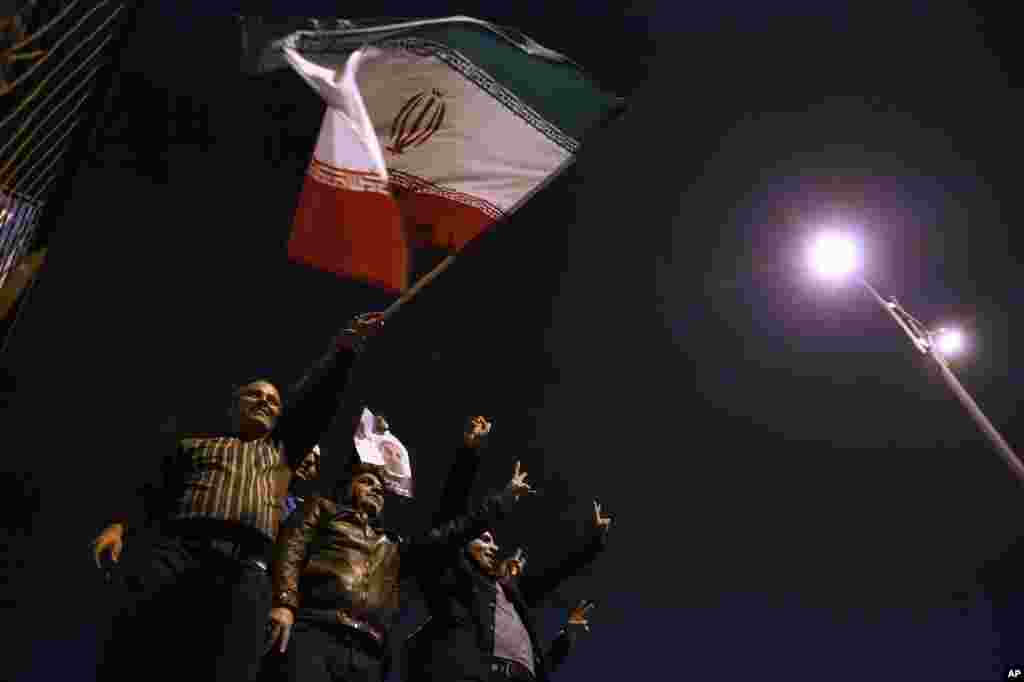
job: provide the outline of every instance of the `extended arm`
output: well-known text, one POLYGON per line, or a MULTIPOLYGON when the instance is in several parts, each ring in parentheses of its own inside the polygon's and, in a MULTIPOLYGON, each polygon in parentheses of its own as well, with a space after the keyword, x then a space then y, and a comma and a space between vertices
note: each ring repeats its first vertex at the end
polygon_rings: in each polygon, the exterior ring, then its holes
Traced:
POLYGON ((439 506, 431 521, 431 528, 436 527, 467 512, 470 493, 480 465, 480 455, 492 426, 485 418, 477 416, 470 419, 463 437, 462 445, 456 452, 455 459, 444 485, 439 506))
POLYGON ((474 511, 441 524, 409 542, 403 544, 403 566, 408 562, 412 569, 408 574, 418 573, 430 566, 440 567, 442 561, 431 562, 432 558, 437 560, 439 552, 455 549, 467 544, 482 533, 503 520, 510 507, 518 501, 519 497, 533 491, 525 481, 527 473, 520 470, 520 464, 517 460, 514 475, 502 492, 487 496, 479 507, 474 511))
POLYGON ((582 600, 570 612, 566 623, 553 641, 545 658, 548 671, 553 672, 564 663, 578 638, 582 632, 589 632, 589 624, 588 615, 595 605, 594 601, 582 600))
POLYGON ((600 504, 595 499, 592 532, 592 536, 585 546, 575 551, 566 557, 556 566, 536 575, 526 575, 520 578, 519 587, 525 602, 531 607, 536 605, 562 582, 577 573, 594 560, 606 548, 608 532, 611 525, 611 518, 601 514, 600 504))
POLYGON ((377 334, 383 324, 378 313, 357 316, 332 340, 329 349, 307 373, 300 382, 293 399, 282 415, 275 430, 275 435, 284 445, 284 452, 290 466, 296 467, 327 430, 338 411, 356 359, 368 339, 377 334))

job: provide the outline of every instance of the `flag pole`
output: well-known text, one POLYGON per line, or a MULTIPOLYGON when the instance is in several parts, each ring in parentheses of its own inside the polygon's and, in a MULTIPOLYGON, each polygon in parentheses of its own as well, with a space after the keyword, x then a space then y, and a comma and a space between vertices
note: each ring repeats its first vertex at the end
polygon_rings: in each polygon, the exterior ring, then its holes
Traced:
POLYGON ((397 299, 384 310, 382 314, 382 319, 387 320, 391 316, 403 305, 412 299, 422 289, 451 265, 456 260, 456 253, 452 253, 448 255, 430 271, 424 275, 411 286, 397 299))

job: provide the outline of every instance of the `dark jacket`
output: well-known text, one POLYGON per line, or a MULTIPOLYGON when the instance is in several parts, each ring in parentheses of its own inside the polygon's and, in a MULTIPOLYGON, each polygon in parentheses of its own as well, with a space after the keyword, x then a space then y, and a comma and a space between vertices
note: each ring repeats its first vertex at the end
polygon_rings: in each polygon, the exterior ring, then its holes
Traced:
MULTIPOLYGON (((494 631, 497 583, 480 572, 461 546, 444 558, 442 563, 419 573, 418 579, 430 613, 430 620, 411 636, 403 648, 403 669, 406 682, 446 682, 472 676, 487 679, 488 660, 494 649, 494 631)), ((507 593, 529 634, 535 657, 535 674, 542 681, 566 658, 573 644, 572 634, 563 632, 545 653, 540 645, 530 610, 566 579, 594 560, 606 545, 606 534, 602 533, 591 540, 586 546, 567 557, 556 567, 537 575, 527 573, 511 583, 507 593)), ((440 506, 432 521, 436 525, 463 512, 480 460, 478 453, 464 449, 458 453, 444 490, 440 506)))
MULTIPOLYGON (((425 629, 429 643, 419 643, 420 670, 409 679, 443 682, 476 677, 487 680, 490 658, 493 653, 497 581, 479 571, 462 547, 458 547, 438 573, 421 574, 420 583, 432 621, 425 629)), ((525 574, 517 580, 506 583, 506 594, 514 606, 529 635, 535 658, 534 671, 537 679, 543 682, 568 651, 571 641, 563 638, 556 640, 551 650, 545 654, 538 637, 531 611, 563 581, 577 573, 596 558, 606 545, 606 533, 598 533, 582 548, 571 554, 556 566, 539 574, 525 574)))
POLYGON ((288 523, 279 538, 272 572, 274 607, 292 607, 299 619, 326 620, 367 632, 386 649, 388 634, 400 606, 400 582, 439 562, 501 519, 508 501, 504 495, 491 495, 473 512, 454 519, 410 540, 405 540, 371 525, 364 526, 358 523, 351 508, 322 497, 308 499, 302 509, 302 522, 288 523))
MULTIPOLYGON (((443 640, 446 636, 443 624, 439 625, 429 617, 403 642, 401 667, 402 673, 402 682, 423 682, 431 679, 431 669, 432 649, 436 642, 443 640)), ((546 672, 550 674, 557 670, 570 654, 575 643, 577 632, 572 628, 563 628, 545 653, 543 658, 546 672)))

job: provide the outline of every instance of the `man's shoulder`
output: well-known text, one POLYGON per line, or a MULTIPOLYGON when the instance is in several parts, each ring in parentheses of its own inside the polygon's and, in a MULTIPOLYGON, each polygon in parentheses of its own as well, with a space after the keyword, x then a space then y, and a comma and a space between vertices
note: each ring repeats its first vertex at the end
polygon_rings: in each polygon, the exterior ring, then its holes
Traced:
POLYGON ((210 446, 237 440, 237 438, 228 434, 218 433, 208 433, 198 432, 180 436, 177 440, 178 446, 182 448, 191 449, 198 447, 210 446))
POLYGON ((337 514, 340 508, 338 504, 333 500, 331 498, 319 495, 312 495, 303 499, 302 505, 307 506, 313 506, 318 507, 331 514, 337 514))

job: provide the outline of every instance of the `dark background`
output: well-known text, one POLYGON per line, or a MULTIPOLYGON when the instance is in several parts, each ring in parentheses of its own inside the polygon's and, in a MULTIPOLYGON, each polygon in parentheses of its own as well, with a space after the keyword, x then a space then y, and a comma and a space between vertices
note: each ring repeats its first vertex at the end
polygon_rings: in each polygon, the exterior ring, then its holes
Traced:
MULTIPOLYGON (((865 241, 868 279, 927 323, 958 321, 970 331, 972 350, 954 369, 1011 444, 1024 442, 1014 388, 1023 376, 1010 357, 1021 334, 1011 313, 1023 298, 1017 263, 1021 98, 1010 16, 926 3, 721 3, 694 9, 675 2, 607 3, 376 3, 367 16, 435 16, 462 13, 507 24, 570 56, 631 103, 627 114, 586 143, 574 167, 493 232, 396 316, 360 368, 356 389, 414 451, 417 501, 388 500, 387 522, 411 532, 424 527, 467 414, 481 413, 496 420, 478 491, 504 484, 518 457, 544 495, 530 500, 497 538, 508 549, 525 544, 536 571, 583 538, 594 495, 616 516, 611 547, 590 572, 566 584, 543 614, 545 634, 554 635, 569 603, 583 596, 599 599, 591 633, 556 677, 560 680, 664 679, 997 680, 1023 664, 1021 488, 928 364, 862 290, 815 283, 804 271, 799 252, 815 222, 838 215, 856 225, 865 241)), ((252 78, 240 73, 237 13, 330 16, 338 6, 324 2, 164 2, 142 10, 105 117, 101 152, 80 172, 40 280, 3 359, 18 388, 2 417, 7 511, 4 661, 19 680, 93 679, 97 630, 111 597, 90 561, 87 544, 116 508, 141 508, 134 494, 179 432, 225 427, 231 384, 261 375, 288 386, 349 315, 388 304, 380 293, 289 263, 284 252, 290 218, 323 109, 296 77, 252 78)), ((329 453, 348 449, 336 429, 322 442, 329 453)), ((400 634, 417 622, 421 608, 412 600, 400 634)), ((187 635, 170 649, 187 656, 187 635)))

